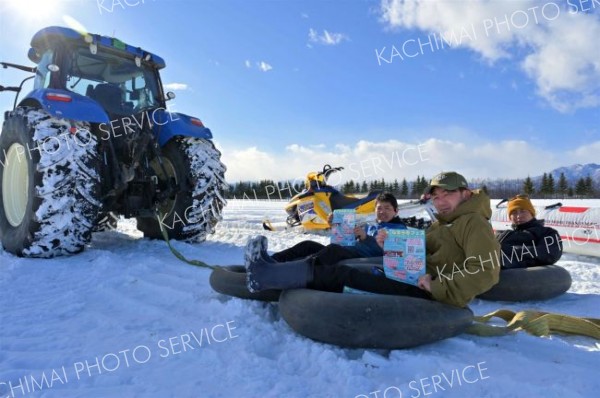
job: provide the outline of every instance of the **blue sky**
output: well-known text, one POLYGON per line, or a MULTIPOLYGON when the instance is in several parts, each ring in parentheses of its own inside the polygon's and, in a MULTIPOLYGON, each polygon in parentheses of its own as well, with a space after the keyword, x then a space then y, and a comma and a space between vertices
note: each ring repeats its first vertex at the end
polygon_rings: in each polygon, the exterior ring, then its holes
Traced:
MULTIPOLYGON (((161 77, 177 94, 171 108, 201 118, 212 131, 228 167, 227 180, 300 178, 308 171, 326 163, 362 171, 346 177, 362 178, 412 178, 454 168, 470 178, 534 176, 561 166, 600 161, 600 126, 600 0, 506 1, 355 1, 276 1, 82 0, 46 1, 0 0, 0 60, 28 65, 27 52, 32 35, 44 26, 78 24, 91 32, 111 36, 161 55, 168 64, 161 77), (417 45, 433 39, 431 47, 417 45), (447 43, 440 49, 442 32, 447 43), (416 160, 417 146, 422 151, 416 160)), ((0 84, 13 85, 26 74, 0 69, 0 84)), ((1 110, 12 107, 12 94, 0 94, 1 110)))

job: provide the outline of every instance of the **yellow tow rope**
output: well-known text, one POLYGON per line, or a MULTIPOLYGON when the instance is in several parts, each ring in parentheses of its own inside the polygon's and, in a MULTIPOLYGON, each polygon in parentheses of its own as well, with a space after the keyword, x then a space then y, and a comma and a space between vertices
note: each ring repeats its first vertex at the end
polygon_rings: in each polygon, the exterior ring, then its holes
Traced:
POLYGON ((517 312, 501 309, 482 316, 475 316, 473 324, 466 330, 466 333, 482 336, 499 336, 506 335, 512 332, 524 331, 536 336, 548 336, 555 333, 585 336, 600 340, 600 319, 590 318, 582 318, 568 315, 527 310, 517 312), (494 317, 500 318, 507 322, 506 326, 494 326, 487 324, 494 317))
POLYGON ((214 269, 219 267, 217 266, 210 265, 202 261, 198 260, 190 260, 185 257, 176 249, 171 245, 169 237, 167 232, 160 221, 160 213, 157 211, 156 215, 162 235, 170 250, 178 259, 191 265, 205 268, 214 269))

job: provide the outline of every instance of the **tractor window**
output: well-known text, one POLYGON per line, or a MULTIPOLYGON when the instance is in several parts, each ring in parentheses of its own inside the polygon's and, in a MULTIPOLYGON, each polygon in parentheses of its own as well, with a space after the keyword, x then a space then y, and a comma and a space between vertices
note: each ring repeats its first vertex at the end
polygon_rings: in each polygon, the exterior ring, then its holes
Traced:
POLYGON ((66 89, 91 98, 98 102, 110 114, 130 114, 140 112, 147 108, 160 106, 158 81, 156 72, 151 68, 143 64, 139 68, 133 60, 98 49, 97 54, 91 54, 88 48, 80 48, 73 52, 66 83, 66 89))
POLYGON ((54 54, 52 50, 47 50, 42 56, 39 62, 37 67, 36 76, 34 80, 34 89, 45 88, 49 87, 50 83, 51 72, 46 69, 50 63, 52 63, 54 54))
POLYGON ((159 106, 156 96, 152 94, 158 90, 151 85, 157 81, 152 78, 152 74, 148 80, 148 71, 141 71, 140 74, 125 82, 126 97, 126 101, 131 103, 136 110, 140 111, 144 109, 159 106))

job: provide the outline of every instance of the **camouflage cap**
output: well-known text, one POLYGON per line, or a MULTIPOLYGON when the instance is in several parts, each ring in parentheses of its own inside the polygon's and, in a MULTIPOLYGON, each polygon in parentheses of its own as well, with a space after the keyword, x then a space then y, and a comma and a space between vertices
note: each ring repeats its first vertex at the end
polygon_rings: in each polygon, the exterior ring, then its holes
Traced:
POLYGON ((468 185, 465 177, 458 173, 451 171, 447 172, 443 172, 439 174, 432 178, 428 186, 427 191, 429 194, 436 187, 452 191, 457 189, 462 188, 468 189, 468 185))

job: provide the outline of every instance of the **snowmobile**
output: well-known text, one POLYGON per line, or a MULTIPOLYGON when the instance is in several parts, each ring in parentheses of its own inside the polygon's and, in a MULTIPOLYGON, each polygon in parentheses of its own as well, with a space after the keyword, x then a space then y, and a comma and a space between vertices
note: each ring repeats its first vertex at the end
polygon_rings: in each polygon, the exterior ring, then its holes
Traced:
MULTIPOLYGON (((327 163, 320 172, 309 172, 306 177, 304 190, 292 198, 285 207, 288 216, 286 220, 287 228, 302 226, 305 231, 315 232, 329 229, 328 217, 335 209, 355 209, 359 220, 364 223, 374 221, 376 198, 383 191, 371 191, 363 198, 343 194, 326 182, 331 174, 343 170, 343 167, 332 167, 327 163)), ((402 220, 407 226, 420 229, 426 229, 435 219, 435 210, 430 200, 417 200, 399 205, 398 214, 402 220)), ((262 223, 265 230, 275 231, 277 227, 267 220, 262 223)))
MULTIPOLYGON (((375 199, 382 191, 372 191, 362 198, 349 195, 345 195, 332 186, 327 184, 328 178, 334 173, 343 170, 343 167, 332 167, 327 163, 320 172, 308 172, 305 180, 305 187, 300 193, 291 198, 285 208, 287 215, 286 223, 288 228, 302 226, 305 231, 316 231, 329 229, 328 217, 335 209, 355 209, 359 216, 373 218, 375 210, 375 199)), ((276 229, 267 220, 263 225, 265 229, 270 230, 276 229)))
MULTIPOLYGON (((375 200, 381 191, 374 191, 361 198, 344 194, 326 183, 328 179, 333 173, 343 170, 343 167, 332 167, 327 163, 320 172, 309 172, 306 177, 304 190, 292 198, 285 207, 287 215, 286 224, 290 227, 302 226, 305 231, 315 231, 329 229, 328 217, 335 209, 355 209, 359 216, 365 216, 374 215, 375 209, 375 200)), ((269 230, 273 230, 272 224, 265 222, 264 227, 269 230)))

